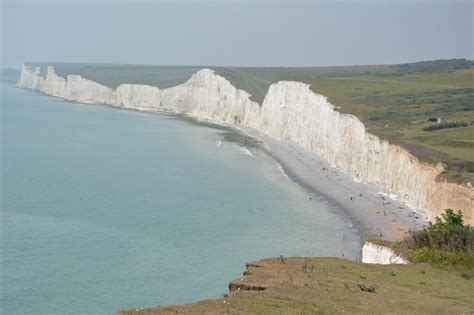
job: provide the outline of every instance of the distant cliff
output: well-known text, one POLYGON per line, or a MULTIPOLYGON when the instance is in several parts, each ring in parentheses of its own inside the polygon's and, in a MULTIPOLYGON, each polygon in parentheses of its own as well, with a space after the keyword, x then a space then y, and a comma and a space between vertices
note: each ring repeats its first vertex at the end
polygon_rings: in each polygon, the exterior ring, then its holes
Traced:
POLYGON ((382 140, 366 131, 365 126, 356 116, 338 113, 324 96, 312 92, 307 84, 283 81, 271 85, 261 106, 250 99, 250 94, 233 86, 229 81, 210 70, 204 69, 197 72, 185 83, 171 88, 163 89, 147 85, 123 84, 114 89, 83 78, 78 75, 69 75, 65 78, 58 76, 52 67, 48 67, 46 78, 40 77, 40 68, 24 66, 17 86, 41 91, 47 94, 78 102, 104 104, 129 108, 154 110, 185 113, 193 117, 232 124, 239 124, 255 128, 277 139, 288 139, 317 154, 328 160, 332 165, 350 173, 355 180, 374 183, 391 191, 401 201, 411 208, 425 213, 430 219, 441 213, 444 208, 462 209, 466 223, 474 224, 473 210, 474 190, 472 186, 436 181, 437 177, 444 170, 441 165, 434 166, 422 163, 405 149, 382 140))

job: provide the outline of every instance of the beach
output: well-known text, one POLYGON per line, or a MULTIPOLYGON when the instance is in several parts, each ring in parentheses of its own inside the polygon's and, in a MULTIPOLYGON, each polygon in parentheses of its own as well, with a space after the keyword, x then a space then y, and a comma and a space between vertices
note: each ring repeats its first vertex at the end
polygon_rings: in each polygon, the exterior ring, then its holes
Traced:
POLYGON ((315 154, 288 140, 277 140, 253 128, 240 126, 238 130, 261 141, 263 145, 263 149, 279 163, 288 177, 312 194, 314 198, 318 198, 329 204, 342 215, 348 216, 363 242, 371 238, 381 238, 394 241, 403 239, 411 231, 416 230, 426 225, 426 218, 424 214, 415 212, 400 202, 389 192, 371 183, 355 182, 349 174, 331 166, 329 162, 315 154))

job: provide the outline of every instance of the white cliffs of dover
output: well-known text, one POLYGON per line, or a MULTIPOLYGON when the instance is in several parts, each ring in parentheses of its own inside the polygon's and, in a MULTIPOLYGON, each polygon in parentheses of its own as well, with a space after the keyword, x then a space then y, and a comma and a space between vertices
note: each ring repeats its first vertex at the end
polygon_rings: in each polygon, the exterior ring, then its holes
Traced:
POLYGON ((444 170, 441 165, 434 166, 422 163, 403 148, 389 143, 367 132, 362 122, 354 115, 337 113, 334 106, 328 102, 327 98, 310 90, 309 85, 297 82, 282 81, 271 85, 261 106, 257 103, 250 100, 250 94, 233 86, 229 81, 208 69, 203 69, 192 75, 190 79, 181 85, 165 89, 147 85, 123 84, 113 89, 76 75, 68 75, 66 79, 58 76, 52 67, 48 67, 46 78, 42 78, 38 67, 23 66, 17 86, 41 91, 47 94, 82 103, 104 104, 128 108, 164 111, 182 113, 201 119, 206 119, 218 122, 252 127, 278 140, 287 139, 292 141, 328 160, 332 165, 351 174, 354 180, 373 183, 397 195, 398 199, 412 209, 425 213, 430 220, 447 208, 462 209, 466 223, 474 225, 473 210, 474 190, 470 184, 466 185, 437 181, 437 176, 444 170))

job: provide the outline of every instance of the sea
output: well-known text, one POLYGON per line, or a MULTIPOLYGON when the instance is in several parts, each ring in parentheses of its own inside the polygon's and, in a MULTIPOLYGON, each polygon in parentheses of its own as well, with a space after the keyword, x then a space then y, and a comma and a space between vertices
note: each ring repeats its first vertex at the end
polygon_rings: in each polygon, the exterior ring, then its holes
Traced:
POLYGON ((292 256, 335 256, 355 259, 359 253, 359 239, 348 221, 322 198, 310 194, 289 179, 276 162, 261 149, 225 141, 222 130, 193 123, 176 116, 119 109, 105 106, 73 103, 16 87, 14 82, 1 81, 0 281, 0 314, 111 314, 120 310, 189 302, 223 296, 231 280, 241 277, 245 263, 267 257, 292 256))

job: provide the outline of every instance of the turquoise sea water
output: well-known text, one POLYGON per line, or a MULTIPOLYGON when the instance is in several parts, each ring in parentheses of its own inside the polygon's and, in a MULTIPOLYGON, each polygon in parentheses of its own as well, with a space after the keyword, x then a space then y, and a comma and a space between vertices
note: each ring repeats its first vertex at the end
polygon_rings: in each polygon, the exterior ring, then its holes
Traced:
POLYGON ((1 168, 0 309, 2 314, 109 314, 122 309, 186 302, 219 296, 227 291, 227 282, 242 275, 245 262, 271 256, 307 255, 356 256, 358 244, 357 238, 344 220, 316 197, 309 199, 310 195, 288 179, 273 160, 258 150, 247 151, 235 144, 223 142, 219 130, 191 124, 170 116, 121 110, 103 106, 75 104, 17 88, 12 83, 2 83, 1 118, 1 168))

